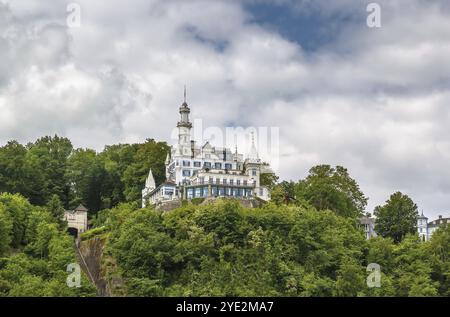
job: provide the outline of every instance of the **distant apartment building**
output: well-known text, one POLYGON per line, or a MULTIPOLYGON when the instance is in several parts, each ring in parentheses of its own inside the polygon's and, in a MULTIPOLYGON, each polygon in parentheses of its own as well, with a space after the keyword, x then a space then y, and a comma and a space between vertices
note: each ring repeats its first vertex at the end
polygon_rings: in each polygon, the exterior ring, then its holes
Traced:
POLYGON ((360 227, 364 230, 366 238, 367 239, 369 239, 373 237, 376 237, 377 235, 375 231, 375 219, 367 215, 361 218, 360 219, 360 227))
POLYGON ((433 234, 439 227, 443 225, 450 224, 450 218, 445 218, 441 215, 438 216, 438 219, 434 220, 435 221, 428 222, 428 219, 422 212, 421 216, 418 218, 418 222, 417 226, 419 235, 423 241, 426 241, 430 239, 433 234))

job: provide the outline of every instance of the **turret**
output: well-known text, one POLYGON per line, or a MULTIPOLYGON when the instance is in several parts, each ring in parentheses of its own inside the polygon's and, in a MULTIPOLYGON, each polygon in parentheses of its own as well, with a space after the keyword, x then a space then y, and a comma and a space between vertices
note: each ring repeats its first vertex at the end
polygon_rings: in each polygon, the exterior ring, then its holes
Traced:
POLYGON ((156 188, 156 186, 154 178, 152 172, 151 168, 149 171, 149 173, 147 179, 146 178, 145 188, 150 191, 156 188))
POLYGON ((259 162, 259 155, 256 148, 254 136, 254 134, 252 131, 252 143, 249 155, 248 154, 248 159, 250 160, 259 162))
POLYGON ((423 213, 423 209, 421 214, 422 215, 418 217, 417 224, 418 231, 420 238, 424 241, 428 240, 428 219, 423 213))
POLYGON ((178 146, 179 146, 178 150, 179 154, 184 155, 190 155, 191 132, 192 124, 189 120, 190 109, 186 101, 186 87, 184 93, 184 101, 179 110, 180 116, 180 120, 177 125, 178 131, 178 146))
POLYGON ((246 172, 248 176, 255 181, 255 189, 258 190, 260 186, 260 173, 261 161, 258 154, 255 143, 254 135, 252 132, 252 143, 250 151, 246 160, 245 161, 245 166, 246 172))
POLYGON ((191 109, 189 109, 189 107, 186 101, 186 87, 184 87, 184 101, 180 108, 180 120, 177 125, 178 129, 178 137, 179 144, 181 144, 185 145, 190 143, 191 139, 191 132, 192 124, 189 120, 189 114, 191 113, 191 109))

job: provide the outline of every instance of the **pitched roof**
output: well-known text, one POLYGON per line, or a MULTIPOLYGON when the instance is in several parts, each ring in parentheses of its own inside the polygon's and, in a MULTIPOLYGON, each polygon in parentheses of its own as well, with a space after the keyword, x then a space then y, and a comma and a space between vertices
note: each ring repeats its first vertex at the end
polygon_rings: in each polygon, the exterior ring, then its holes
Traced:
POLYGON ((81 204, 73 211, 83 211, 87 212, 88 210, 86 207, 81 204))

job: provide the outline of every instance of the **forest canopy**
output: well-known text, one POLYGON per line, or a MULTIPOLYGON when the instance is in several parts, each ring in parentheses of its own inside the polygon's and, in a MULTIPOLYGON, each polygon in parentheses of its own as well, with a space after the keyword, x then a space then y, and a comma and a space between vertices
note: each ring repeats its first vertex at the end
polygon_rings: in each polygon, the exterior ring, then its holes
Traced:
POLYGON ((67 234, 67 224, 61 219, 64 209, 73 208, 81 203, 88 207, 92 229, 82 235, 84 239, 100 238, 105 243, 103 264, 111 279, 119 277, 125 282, 117 295, 134 296, 450 296, 450 226, 441 226, 428 241, 422 242, 417 233, 417 206, 411 198, 400 192, 393 193, 384 205, 376 207, 378 237, 367 240, 358 220, 364 215, 368 199, 347 169, 341 166, 319 165, 311 168, 306 178, 296 181, 280 181, 276 175, 262 175, 262 182, 272 189, 272 201, 257 208, 245 208, 237 200, 220 199, 211 204, 195 204, 185 201, 180 208, 165 213, 155 210, 154 206, 140 208, 140 193, 150 167, 158 185, 165 180, 165 159, 169 149, 168 144, 150 139, 141 144, 122 144, 107 146, 100 153, 89 149, 74 149, 69 139, 56 136, 42 138, 25 146, 13 140, 0 148, 0 296, 95 296, 97 292, 83 274, 82 288, 67 288, 67 265, 77 261, 73 238, 67 234), (380 269, 380 286, 368 287, 368 267, 375 263, 380 269))
POLYGON ((166 213, 158 212, 150 208, 138 209, 126 203, 112 210, 104 211, 104 220, 97 225, 107 227, 107 253, 114 258, 126 283, 122 294, 133 296, 449 296, 449 263, 450 227, 443 227, 436 232, 430 241, 421 242, 417 234, 408 234, 401 243, 396 243, 390 238, 379 237, 367 240, 355 219, 341 216, 330 210, 319 211, 313 207, 278 205, 270 203, 260 208, 244 208, 236 200, 219 200, 212 204, 199 206, 191 204, 166 213), (367 280, 371 278, 367 268, 370 263, 377 263, 381 268, 380 287, 368 287, 367 280))
POLYGON ((54 137, 46 136, 26 145, 22 145, 16 141, 11 141, 0 148, 0 192, 18 193, 27 198, 32 204, 42 206, 48 204, 54 195, 58 196, 65 208, 74 208, 81 203, 88 207, 91 214, 106 208, 111 208, 122 202, 139 201, 143 184, 150 168, 152 168, 156 182, 161 183, 165 177, 165 167, 164 162, 169 149, 168 144, 150 139, 141 144, 122 144, 106 146, 104 150, 98 153, 90 149, 74 149, 69 139, 55 135, 54 137))

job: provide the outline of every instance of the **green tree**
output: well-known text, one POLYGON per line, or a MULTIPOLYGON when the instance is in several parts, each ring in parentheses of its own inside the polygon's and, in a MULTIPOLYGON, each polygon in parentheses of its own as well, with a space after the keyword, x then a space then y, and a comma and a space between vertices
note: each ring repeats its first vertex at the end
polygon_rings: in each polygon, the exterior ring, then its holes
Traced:
POLYGON ((285 203, 286 201, 286 194, 284 190, 281 186, 282 185, 275 185, 271 192, 271 201, 275 204, 279 206, 285 203))
POLYGON ((47 203, 47 207, 48 211, 52 214, 53 217, 58 223, 61 222, 64 214, 64 208, 60 199, 58 195, 54 194, 51 198, 49 202, 47 203))
POLYGON ((260 176, 260 182, 261 186, 265 186, 270 189, 273 189, 277 183, 279 179, 279 177, 274 173, 262 173, 260 176))
POLYGON ((165 161, 169 148, 167 144, 163 142, 157 142, 153 139, 149 139, 143 144, 139 144, 135 155, 133 158, 133 163, 127 167, 122 176, 122 180, 125 186, 124 193, 127 201, 136 201, 141 199, 141 191, 143 187, 150 168, 151 168, 157 185, 161 183, 165 180, 165 161))
POLYGON ((361 293, 365 288, 365 280, 362 266, 353 259, 346 259, 342 264, 338 272, 338 276, 336 282, 335 295, 339 296, 350 297, 354 297, 361 293))
POLYGON ((408 233, 413 234, 417 234, 417 227, 418 209, 416 204, 408 196, 403 194, 400 192, 396 192, 390 196, 389 200, 387 200, 385 205, 376 207, 374 213, 377 218, 375 230, 380 236, 392 238, 395 242, 400 242, 408 233))
POLYGON ((12 237, 11 246, 14 248, 19 248, 23 244, 25 237, 26 224, 29 213, 35 208, 24 198, 18 194, 14 194, 4 193, 0 195, 0 205, 2 204, 12 220, 12 237))
POLYGON ((12 233, 13 225, 12 220, 9 213, 6 210, 3 204, 0 204, 0 256, 1 256, 7 251, 12 240, 12 233))
POLYGON ((310 169, 309 174, 305 180, 299 182, 296 189, 296 195, 298 199, 302 198, 319 210, 331 210, 342 216, 349 217, 358 217, 363 214, 368 200, 360 189, 356 181, 352 179, 345 168, 340 166, 333 168, 328 165, 319 165, 310 169))
POLYGON ((424 246, 426 254, 430 254, 430 265, 432 269, 431 276, 433 280, 438 282, 439 288, 439 294, 446 297, 450 297, 450 225, 447 224, 440 227, 434 232, 430 240, 424 246))
POLYGON ((0 192, 19 193, 25 193, 27 190, 27 184, 24 183, 24 174, 26 173, 25 164, 27 149, 16 141, 10 141, 4 146, 0 148, 0 192))
POLYGON ((53 194, 58 195, 63 203, 68 206, 69 200, 69 192, 70 188, 66 176, 67 160, 72 151, 72 145, 69 139, 58 137, 56 134, 53 138, 48 136, 39 139, 35 142, 27 145, 28 150, 26 158, 27 172, 25 181, 30 185, 29 190, 26 194, 30 199, 32 203, 40 205, 45 205, 51 198, 53 194))
POLYGON ((426 252, 426 244, 422 243, 416 233, 413 235, 407 234, 402 241, 395 246, 394 253, 394 269, 392 274, 397 296, 434 296, 438 295, 438 283, 432 280, 432 268, 430 264, 431 254, 426 252))
POLYGON ((284 181, 280 183, 273 186, 271 193, 271 199, 278 205, 284 204, 288 205, 295 202, 296 200, 296 196, 295 189, 296 185, 293 181, 287 182, 288 181, 284 181))

